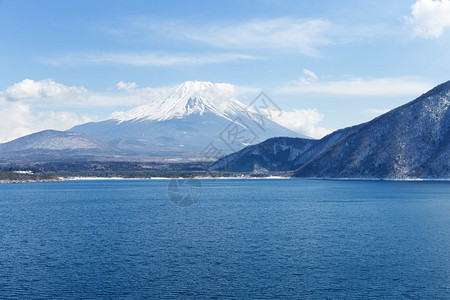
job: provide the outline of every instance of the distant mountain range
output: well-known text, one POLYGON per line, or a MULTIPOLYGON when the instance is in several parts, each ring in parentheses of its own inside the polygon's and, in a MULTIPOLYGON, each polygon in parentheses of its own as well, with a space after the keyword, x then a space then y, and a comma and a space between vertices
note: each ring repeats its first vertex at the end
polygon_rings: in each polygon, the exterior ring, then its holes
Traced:
MULTIPOLYGON (((60 159, 94 159, 177 161, 204 160, 210 158, 202 153, 211 143, 224 154, 239 150, 249 145, 260 142, 268 138, 279 136, 305 137, 270 120, 263 114, 245 105, 232 97, 230 91, 233 87, 227 84, 214 84, 209 82, 189 81, 175 87, 166 99, 153 99, 146 104, 101 122, 92 122, 76 126, 66 132, 46 131, 35 134, 4 144, 0 144, 0 161, 15 160, 46 160, 54 157, 60 159), (85 145, 88 137, 91 143, 89 148, 80 148, 80 145, 85 145)), ((218 154, 211 158, 219 158, 218 154)))
POLYGON ((450 81, 436 87, 413 101, 389 112, 369 122, 337 131, 317 141, 292 138, 281 138, 271 139, 259 144, 248 147, 238 152, 222 158, 213 165, 211 169, 246 172, 270 172, 291 170, 296 177, 337 178, 450 178, 450 81))
POLYGON ((450 81, 436 87, 413 101, 395 109, 369 122, 339 130, 319 140, 309 139, 263 117, 257 112, 233 98, 217 94, 221 87, 207 82, 187 82, 179 86, 164 100, 156 100, 106 121, 79 125, 66 132, 49 130, 37 133, 0 145, 0 161, 74 161, 78 160, 139 161, 157 160, 164 161, 185 161, 206 159, 201 154, 209 144, 213 143, 224 152, 232 150, 238 151, 222 157, 211 165, 210 169, 217 171, 256 173, 290 172, 293 176, 313 178, 450 178, 450 81), (245 139, 233 135, 237 131, 244 132, 245 139))

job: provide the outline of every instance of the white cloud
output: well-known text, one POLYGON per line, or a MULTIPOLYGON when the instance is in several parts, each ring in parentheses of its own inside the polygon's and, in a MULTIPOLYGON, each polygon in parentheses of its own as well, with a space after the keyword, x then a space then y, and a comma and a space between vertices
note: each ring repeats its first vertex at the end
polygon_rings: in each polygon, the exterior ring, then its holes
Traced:
POLYGON ((4 102, 0 102, 0 142, 5 142, 39 131, 49 129, 62 130, 66 130, 76 125, 97 119, 94 117, 90 117, 85 115, 81 116, 73 112, 62 111, 64 112, 47 111, 33 112, 30 105, 19 102, 4 102))
POLYGON ((149 66, 162 66, 185 65, 196 65, 221 63, 239 60, 250 60, 259 59, 257 57, 243 54, 233 53, 211 54, 177 54, 145 53, 96 53, 92 54, 67 55, 63 57, 59 57, 47 59, 43 59, 43 62, 56 65, 69 64, 118 64, 142 67, 149 66))
POLYGON ((411 7, 412 17, 406 17, 406 22, 413 26, 413 31, 415 36, 426 38, 437 38, 441 36, 446 28, 450 28, 450 0, 419 0, 411 7))
POLYGON ((76 125, 98 119, 95 116, 81 115, 74 112, 66 111, 71 107, 89 104, 89 96, 88 91, 83 87, 67 86, 49 79, 37 81, 26 79, 11 86, 0 92, 0 142, 5 142, 35 132, 47 129, 66 130, 76 125))
POLYGON ((5 142, 31 133, 34 131, 30 128, 33 124, 32 123, 33 121, 31 117, 30 107, 27 105, 19 103, 10 102, 8 103, 3 103, 0 112, 0 142, 5 142))
POLYGON ((307 69, 303 69, 303 74, 306 76, 299 78, 300 83, 305 84, 309 84, 314 81, 318 79, 317 75, 313 72, 307 69))
POLYGON ((90 92, 83 87, 67 86, 49 79, 37 81, 26 79, 11 86, 0 92, 0 101, 13 101, 32 104, 38 106, 44 106, 48 107, 50 105, 54 108, 83 107, 85 108, 92 107, 135 106, 155 98, 162 97, 166 97, 171 88, 170 87, 156 88, 149 87, 138 89, 136 83, 127 83, 122 81, 117 83, 117 88, 125 91, 127 93, 112 93, 108 92, 98 93, 90 92))
POLYGON ((62 100, 72 97, 80 97, 86 95, 87 91, 84 87, 66 86, 49 79, 39 81, 35 81, 30 79, 26 79, 9 87, 3 92, 0 92, 0 96, 12 101, 25 100, 36 100, 45 98, 49 99, 53 99, 62 100))
POLYGON ((53 111, 39 111, 35 116, 39 123, 38 124, 40 128, 39 130, 42 130, 50 128, 58 130, 65 130, 69 129, 73 126, 97 120, 96 116, 80 115, 76 113, 68 111, 57 112, 53 111))
POLYGON ((324 81, 318 80, 316 76, 314 79, 302 77, 298 80, 290 83, 278 89, 277 92, 284 94, 300 94, 309 93, 333 95, 346 96, 387 96, 410 95, 419 95, 425 92, 435 85, 415 77, 406 76, 404 77, 378 78, 371 79, 355 78, 346 80, 334 81, 324 81))
POLYGON ((303 110, 295 109, 292 111, 283 111, 279 114, 271 114, 271 120, 294 131, 301 133, 313 138, 321 138, 330 133, 336 130, 335 129, 325 128, 317 125, 324 119, 324 115, 315 109, 305 109, 303 110))
POLYGON ((126 82, 121 81, 117 83, 117 88, 121 90, 124 90, 129 91, 135 89, 137 86, 137 84, 133 82, 126 83, 126 82))

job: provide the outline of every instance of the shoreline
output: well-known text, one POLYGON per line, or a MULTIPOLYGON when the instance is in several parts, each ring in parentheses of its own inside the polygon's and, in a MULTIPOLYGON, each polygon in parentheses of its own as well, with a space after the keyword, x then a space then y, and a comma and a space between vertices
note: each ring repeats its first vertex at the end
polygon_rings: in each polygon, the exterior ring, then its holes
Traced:
POLYGON ((64 178, 62 177, 58 178, 62 181, 82 181, 109 180, 113 181, 118 180, 161 180, 184 179, 197 179, 201 180, 232 179, 290 179, 293 177, 281 176, 255 177, 247 176, 243 177, 239 177, 235 176, 236 177, 171 177, 159 177, 137 178, 111 177, 70 177, 64 178))
POLYGON ((284 176, 253 177, 249 176, 217 177, 160 177, 136 178, 114 177, 83 177, 60 177, 53 179, 31 180, 33 179, 25 180, 0 180, 0 184, 9 184, 32 183, 57 182, 80 181, 126 181, 149 180, 158 180, 187 179, 210 180, 272 180, 276 179, 281 180, 315 180, 338 181, 372 181, 403 182, 450 182, 450 178, 316 178, 318 177, 304 178, 284 176))

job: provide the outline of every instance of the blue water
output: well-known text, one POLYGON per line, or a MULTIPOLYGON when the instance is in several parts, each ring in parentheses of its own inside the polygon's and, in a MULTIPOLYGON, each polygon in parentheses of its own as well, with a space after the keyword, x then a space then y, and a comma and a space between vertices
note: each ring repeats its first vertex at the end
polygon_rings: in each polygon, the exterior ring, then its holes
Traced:
POLYGON ((216 298, 264 299, 269 298, 397 298, 450 299, 450 182, 326 181, 302 180, 202 180, 201 198, 195 205, 185 208, 173 205, 167 198, 167 180, 151 181, 89 181, 0 185, 0 298, 216 298))

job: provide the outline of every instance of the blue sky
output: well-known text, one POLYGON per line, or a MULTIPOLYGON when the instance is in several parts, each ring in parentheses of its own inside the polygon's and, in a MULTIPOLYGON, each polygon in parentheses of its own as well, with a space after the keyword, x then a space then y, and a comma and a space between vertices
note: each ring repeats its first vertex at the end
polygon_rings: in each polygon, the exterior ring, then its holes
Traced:
POLYGON ((115 112, 130 109, 152 97, 163 96, 167 88, 189 80, 224 82, 236 86, 236 97, 247 104, 261 90, 266 92, 286 112, 280 122, 289 127, 317 138, 334 129, 370 120, 383 112, 412 100, 435 85, 449 80, 450 60, 448 56, 450 45, 450 0, 342 1, 177 1, 20 1, 0 0, 0 142, 46 128, 65 129, 82 122, 105 119, 115 112))

